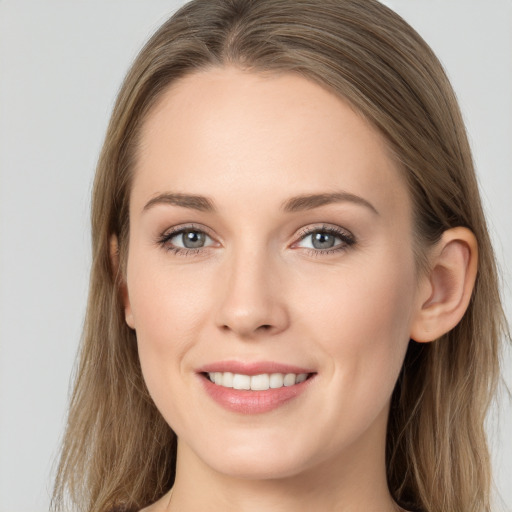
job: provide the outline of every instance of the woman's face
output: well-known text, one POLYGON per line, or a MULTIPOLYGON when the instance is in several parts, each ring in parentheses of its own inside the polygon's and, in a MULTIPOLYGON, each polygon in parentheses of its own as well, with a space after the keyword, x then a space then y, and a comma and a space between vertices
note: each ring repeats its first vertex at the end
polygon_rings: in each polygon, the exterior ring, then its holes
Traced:
POLYGON ((356 464, 384 459, 384 441, 389 402, 406 350, 419 296, 412 242, 412 211, 407 189, 382 138, 366 121, 337 96, 297 75, 264 76, 229 68, 216 68, 187 76, 169 87, 143 126, 130 203, 130 237, 127 270, 126 319, 136 331, 143 374, 154 402, 179 438, 179 454, 211 470, 251 478, 271 478, 294 475, 322 464, 356 464))

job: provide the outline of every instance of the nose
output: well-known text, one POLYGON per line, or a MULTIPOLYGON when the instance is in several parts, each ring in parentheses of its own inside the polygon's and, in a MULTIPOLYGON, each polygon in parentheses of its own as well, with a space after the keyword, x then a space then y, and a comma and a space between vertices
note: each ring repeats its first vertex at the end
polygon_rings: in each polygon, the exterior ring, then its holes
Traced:
POLYGON ((222 291, 217 307, 216 318, 217 325, 221 330, 232 333, 243 339, 255 339, 264 336, 273 336, 285 330, 289 324, 289 313, 285 303, 286 294, 281 284, 279 266, 277 262, 272 263, 263 251, 248 250, 240 251, 227 261, 221 273, 219 286, 222 291))

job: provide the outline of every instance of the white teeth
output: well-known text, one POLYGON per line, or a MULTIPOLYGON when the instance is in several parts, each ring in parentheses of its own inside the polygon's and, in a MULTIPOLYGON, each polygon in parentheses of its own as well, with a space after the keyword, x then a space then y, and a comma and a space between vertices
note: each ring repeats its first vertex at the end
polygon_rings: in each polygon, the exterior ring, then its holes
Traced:
POLYGON ((238 374, 234 374, 233 377, 233 387, 234 389, 243 390, 250 390, 251 386, 251 377, 247 375, 238 374))
POLYGON ((270 388, 278 388, 283 387, 283 375, 279 373, 275 373, 270 375, 270 388))
POLYGON ((284 386, 291 386, 295 384, 296 382, 296 375, 291 373, 284 375, 284 386))
POLYGON ((280 388, 284 386, 288 387, 305 381, 309 375, 305 373, 299 374, 288 373, 288 374, 275 373, 271 374, 262 374, 251 376, 240 374, 234 374, 230 372, 210 372, 208 375, 209 379, 217 385, 229 388, 233 388, 239 390, 250 390, 259 391, 280 388))
POLYGON ((229 372, 224 372, 223 374, 223 378, 222 385, 225 387, 232 388, 233 386, 233 377, 234 377, 233 373, 229 372))
POLYGON ((296 379, 296 383, 298 384, 306 380, 308 375, 305 373, 297 375, 296 379))
POLYGON ((269 380, 270 378, 268 374, 262 374, 260 375, 256 375, 251 377, 251 390, 265 390, 269 389, 269 380))

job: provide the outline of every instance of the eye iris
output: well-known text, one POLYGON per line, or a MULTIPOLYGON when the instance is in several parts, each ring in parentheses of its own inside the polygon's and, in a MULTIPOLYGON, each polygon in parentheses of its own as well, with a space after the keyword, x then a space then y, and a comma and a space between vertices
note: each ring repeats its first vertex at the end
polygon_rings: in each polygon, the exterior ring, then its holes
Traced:
POLYGON ((203 247, 205 242, 205 234, 197 231, 185 231, 182 235, 183 244, 185 248, 196 248, 203 247))
POLYGON ((314 248, 319 249, 328 249, 333 247, 335 242, 335 236, 331 234, 324 232, 316 232, 312 234, 312 244, 314 248))

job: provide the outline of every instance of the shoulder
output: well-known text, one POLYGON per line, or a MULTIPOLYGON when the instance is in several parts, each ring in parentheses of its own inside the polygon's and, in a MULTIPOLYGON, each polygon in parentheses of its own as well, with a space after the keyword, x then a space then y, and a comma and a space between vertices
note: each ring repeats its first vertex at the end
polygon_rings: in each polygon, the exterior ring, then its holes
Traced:
POLYGON ((142 509, 128 505, 118 505, 114 506, 109 509, 105 510, 105 512, 163 512, 167 510, 171 494, 171 490, 155 502, 142 509))

